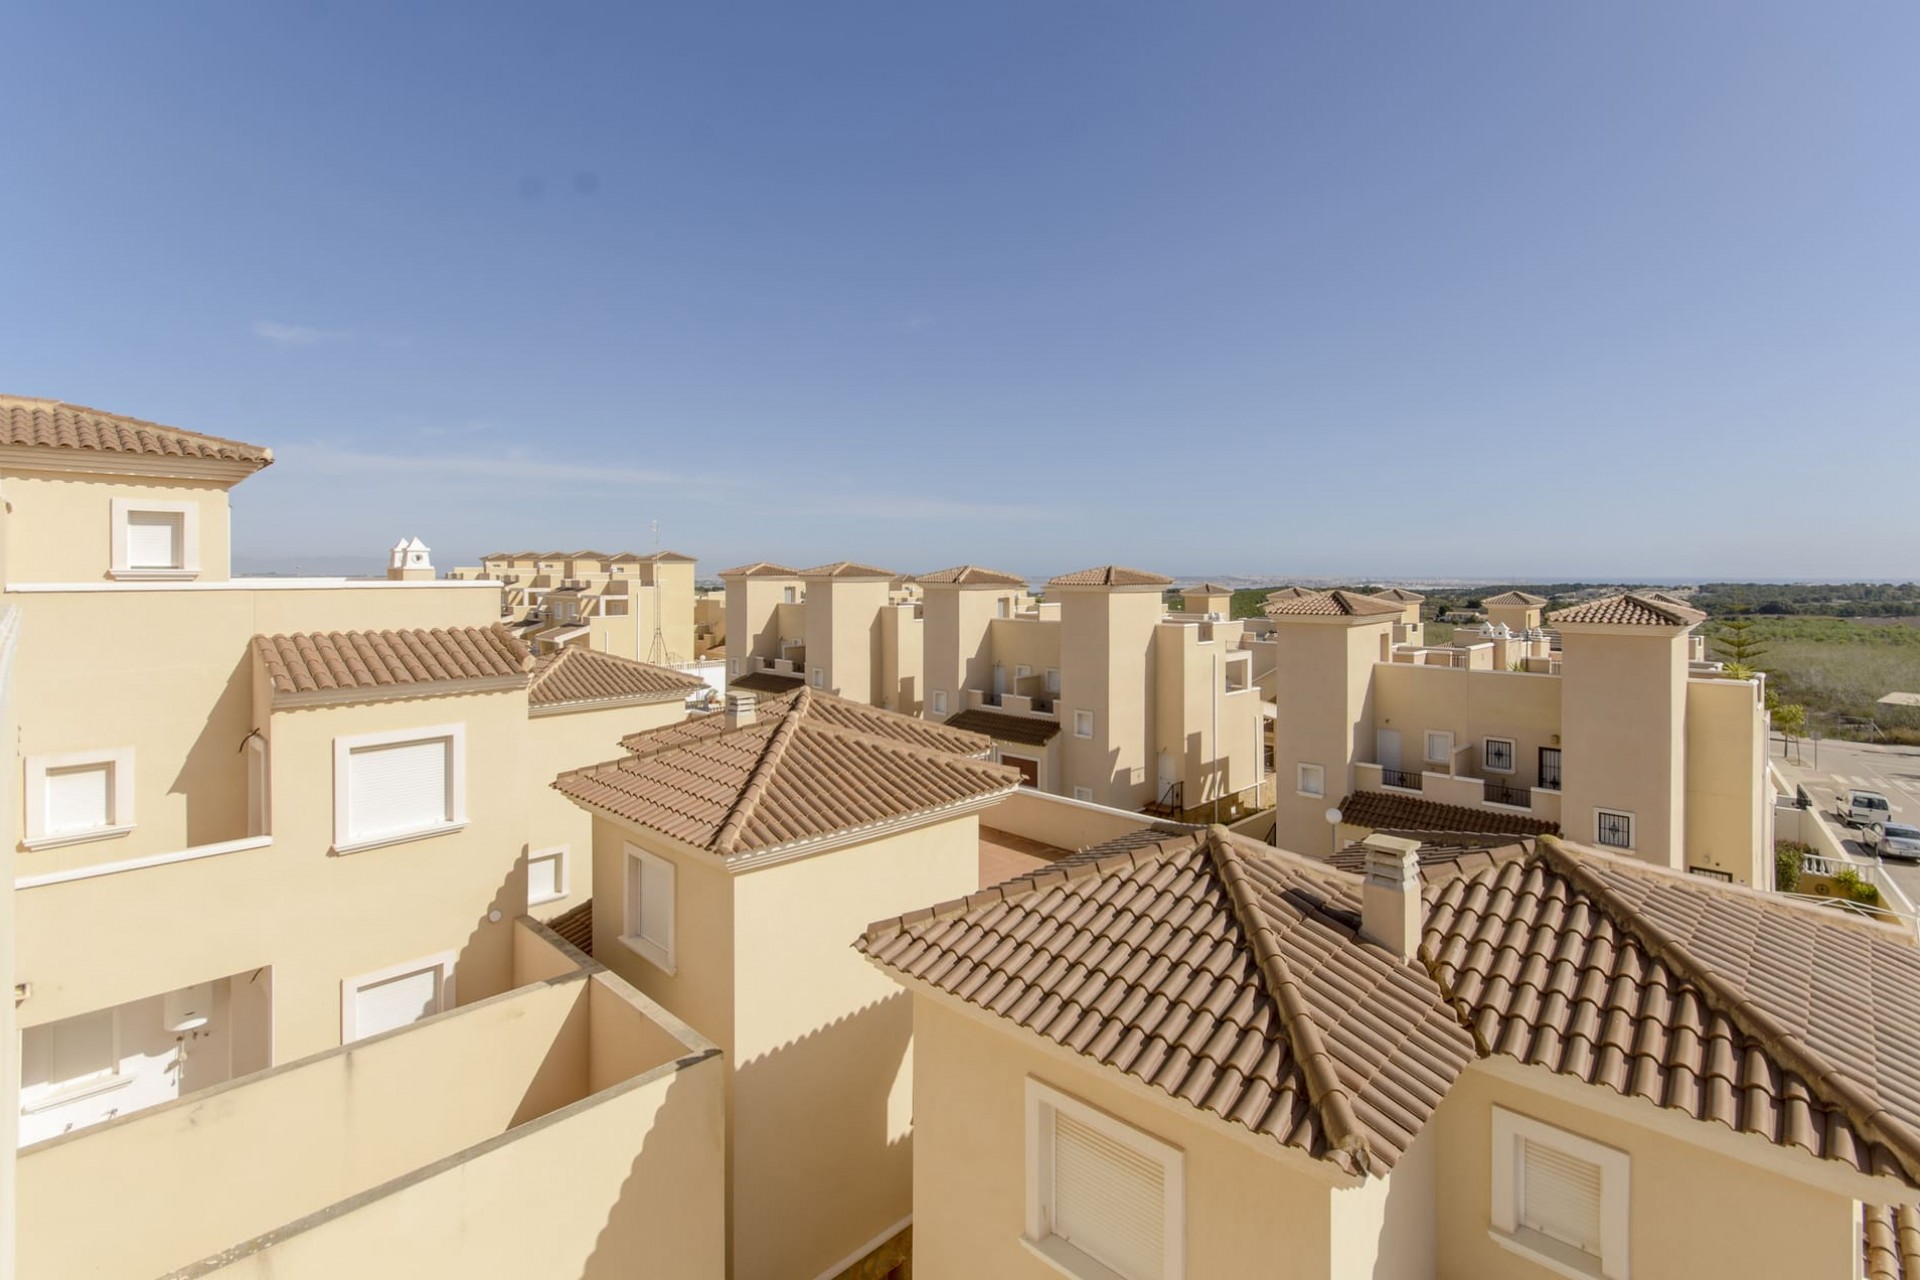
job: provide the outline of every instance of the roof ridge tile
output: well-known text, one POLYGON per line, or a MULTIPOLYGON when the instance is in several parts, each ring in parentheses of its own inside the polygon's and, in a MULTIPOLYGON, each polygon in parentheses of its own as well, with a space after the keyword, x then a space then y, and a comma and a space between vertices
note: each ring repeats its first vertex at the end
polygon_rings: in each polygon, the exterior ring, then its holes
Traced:
POLYGON ((801 687, 780 724, 769 738, 740 792, 717 833, 713 845, 714 851, 723 856, 731 854, 739 842, 741 832, 767 790, 772 776, 789 743, 797 732, 810 701, 810 690, 801 687))

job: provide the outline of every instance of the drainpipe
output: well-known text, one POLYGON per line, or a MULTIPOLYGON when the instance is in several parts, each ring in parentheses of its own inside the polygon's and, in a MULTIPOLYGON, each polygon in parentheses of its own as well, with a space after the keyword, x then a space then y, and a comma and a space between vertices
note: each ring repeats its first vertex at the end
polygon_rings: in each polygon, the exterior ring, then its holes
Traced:
POLYGON ((1212 655, 1213 676, 1211 684, 1211 707, 1212 719, 1211 738, 1213 754, 1213 821, 1217 826, 1220 816, 1219 810, 1220 804, 1221 782, 1219 772, 1218 711, 1220 675, 1220 657, 1216 642, 1216 647, 1212 655))

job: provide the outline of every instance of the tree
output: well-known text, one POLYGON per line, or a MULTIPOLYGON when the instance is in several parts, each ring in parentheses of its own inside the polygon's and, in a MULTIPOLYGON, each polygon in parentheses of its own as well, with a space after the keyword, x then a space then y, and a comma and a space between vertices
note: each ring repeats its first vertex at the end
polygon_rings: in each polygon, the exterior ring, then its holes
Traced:
POLYGON ((1775 706, 1772 712, 1773 728, 1789 740, 1797 739, 1805 735, 1807 727, 1807 708, 1801 704, 1783 703, 1775 706))
POLYGON ((1712 633, 1711 638, 1722 659, 1745 668, 1755 668, 1761 655, 1767 651, 1762 635, 1756 634, 1756 622, 1751 616, 1739 616, 1722 621, 1712 633))

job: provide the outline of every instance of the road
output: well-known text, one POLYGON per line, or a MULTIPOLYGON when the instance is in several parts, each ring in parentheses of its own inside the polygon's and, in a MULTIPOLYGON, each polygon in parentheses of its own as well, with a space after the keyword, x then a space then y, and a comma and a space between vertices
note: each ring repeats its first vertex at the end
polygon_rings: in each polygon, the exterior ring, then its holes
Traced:
MULTIPOLYGON (((1894 820, 1920 827, 1920 748, 1825 740, 1816 745, 1809 739, 1796 743, 1792 757, 1785 754, 1777 735, 1770 746, 1773 760, 1791 784, 1805 786, 1814 799, 1815 806, 1842 840, 1848 852, 1868 863, 1875 857, 1832 818, 1839 791, 1854 788, 1874 791, 1888 798, 1894 820)), ((1884 868, 1910 899, 1920 903, 1920 865, 1887 862, 1884 868)))

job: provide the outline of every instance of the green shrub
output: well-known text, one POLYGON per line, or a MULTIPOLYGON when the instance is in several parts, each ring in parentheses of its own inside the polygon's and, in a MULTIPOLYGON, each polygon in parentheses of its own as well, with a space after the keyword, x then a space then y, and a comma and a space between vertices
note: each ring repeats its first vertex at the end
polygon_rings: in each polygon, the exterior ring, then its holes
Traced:
POLYGON ((1862 880, 1856 870, 1851 865, 1838 868, 1831 877, 1838 889, 1850 900, 1864 905, 1873 906, 1879 905, 1880 895, 1877 887, 1862 880))
POLYGON ((1777 841, 1775 850, 1776 864, 1776 889, 1781 892, 1793 892, 1799 881, 1804 860, 1812 851, 1811 846, 1795 841, 1777 841))

